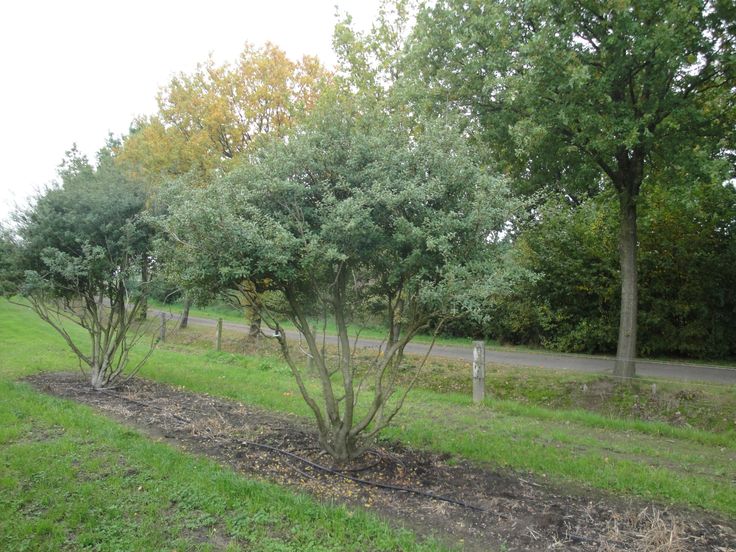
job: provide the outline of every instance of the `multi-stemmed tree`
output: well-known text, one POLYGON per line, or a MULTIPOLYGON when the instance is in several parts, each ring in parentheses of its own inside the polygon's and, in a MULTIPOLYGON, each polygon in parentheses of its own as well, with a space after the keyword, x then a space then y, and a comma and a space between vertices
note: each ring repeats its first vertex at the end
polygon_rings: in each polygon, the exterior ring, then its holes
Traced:
POLYGON ((97 389, 114 386, 136 371, 149 356, 152 348, 148 348, 127 372, 133 347, 146 336, 144 328, 137 320, 140 308, 148 292, 149 282, 141 276, 141 266, 149 263, 150 229, 140 218, 145 202, 145 193, 140 183, 130 181, 113 163, 109 147, 101 151, 97 167, 93 167, 75 149, 70 152, 60 170, 61 181, 41 194, 32 206, 19 214, 15 255, 18 268, 25 271, 25 277, 5 292, 21 294, 40 317, 58 332, 77 356, 83 371, 87 371, 92 386, 97 389), (78 338, 73 325, 84 327, 90 339, 86 347, 78 338))
POLYGON ((415 132, 400 120, 377 110, 362 114, 347 102, 336 100, 322 107, 284 143, 275 144, 256 159, 207 188, 180 197, 161 224, 167 238, 162 244, 162 258, 191 293, 206 294, 235 291, 253 306, 273 332, 301 391, 316 420, 321 444, 337 461, 345 462, 361 454, 368 442, 396 416, 411 385, 399 389, 397 379, 406 345, 421 329, 468 306, 471 291, 485 260, 487 239, 505 220, 505 189, 503 183, 480 170, 465 140, 445 117, 425 122, 422 132, 415 132), (369 365, 358 363, 348 327, 352 314, 369 302, 389 322, 382 351, 369 365), (285 316, 301 333, 319 381, 319 391, 311 387, 304 365, 280 324, 285 316), (338 339, 337 354, 326 348, 312 324, 314 316, 334 322, 338 339), (242 283, 246 281, 264 282, 280 300, 265 305, 242 283))

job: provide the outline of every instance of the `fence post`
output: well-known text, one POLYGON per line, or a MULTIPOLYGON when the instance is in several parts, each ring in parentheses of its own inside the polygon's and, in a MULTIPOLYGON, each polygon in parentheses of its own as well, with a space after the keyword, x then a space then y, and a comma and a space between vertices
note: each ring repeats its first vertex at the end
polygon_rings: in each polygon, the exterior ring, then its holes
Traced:
POLYGON ((485 345, 484 341, 475 341, 473 349, 473 399, 474 403, 480 403, 484 400, 485 382, 485 345))
POLYGON ((163 312, 160 313, 161 323, 160 327, 159 338, 160 342, 165 342, 166 336, 166 314, 163 312))
POLYGON ((223 319, 219 318, 217 322, 216 329, 216 351, 221 351, 222 337, 222 331, 223 319))

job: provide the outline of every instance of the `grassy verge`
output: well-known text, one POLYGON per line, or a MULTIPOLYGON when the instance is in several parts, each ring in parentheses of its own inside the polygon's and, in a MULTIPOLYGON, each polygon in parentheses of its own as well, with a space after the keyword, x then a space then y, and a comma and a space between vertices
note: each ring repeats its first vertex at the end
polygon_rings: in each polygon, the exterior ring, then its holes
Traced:
MULTIPOLYGON (((522 368, 490 363, 486 367, 486 393, 495 399, 494 408, 521 416, 528 415, 532 417, 575 419, 582 423, 605 424, 666 437, 673 434, 697 434, 697 430, 706 430, 697 437, 711 443, 736 440, 736 397, 733 387, 699 382, 682 382, 640 378, 628 383, 613 379, 601 374, 591 374, 526 367, 522 368)), ((470 393, 470 365, 467 361, 433 357, 428 360, 417 387, 443 395, 449 393, 470 393)), ((279 360, 280 355, 273 341, 262 339, 258 345, 246 339, 242 332, 224 330, 222 346, 224 351, 279 360)), ((196 347, 204 353, 213 349, 212 329, 193 326, 186 331, 169 333, 167 348, 190 352, 196 347)), ((402 378, 406 382, 414 375, 410 365, 418 359, 410 356, 406 360, 408 366, 402 378)), ((373 358, 370 352, 358 352, 358 360, 368 362, 373 358)))
MULTIPOLYGON (((225 304, 217 304, 204 307, 191 307, 190 316, 209 319, 223 318, 223 320, 246 324, 247 322, 240 310, 225 304)), ((359 333, 362 338, 380 340, 386 339, 386 329, 376 325, 359 326, 350 324, 349 329, 352 337, 359 333)), ((436 345, 459 346, 470 346, 474 340, 470 338, 439 336, 436 340, 436 345)), ((160 302, 151 300, 150 303, 151 307, 179 315, 183 309, 181 303, 164 304, 160 302)), ((490 341, 487 346, 507 350, 524 350, 531 351, 534 350, 521 347, 502 346, 498 343, 490 341)), ((415 342, 429 343, 433 341, 433 336, 420 334, 414 338, 415 342)), ((334 322, 328 321, 325 330, 328 335, 336 335, 337 331, 334 322)), ((287 329, 295 329, 291 323, 285 321, 281 324, 287 329)), ((323 327, 321 323, 316 325, 321 332, 323 327)))
MULTIPOLYGON (((568 487, 572 483, 653 499, 666 503, 695 506, 736 516, 736 496, 732 491, 733 477, 736 472, 736 440, 732 431, 716 432, 637 420, 617 419, 578 410, 563 411, 506 400, 489 401, 480 407, 473 406, 467 394, 421 390, 413 392, 396 424, 386 435, 411 445, 429 448, 490 465, 529 471, 568 487)), ((144 376, 197 391, 231 398, 279 411, 307 415, 307 410, 286 367, 273 358, 253 357, 227 353, 204 352, 191 345, 159 350, 144 370, 144 376)), ((73 359, 47 329, 30 314, 0 303, 2 321, 0 337, 7 344, 0 357, 5 374, 19 375, 40 369, 70 369, 73 359), (30 347, 34 343, 44 343, 41 347, 30 347)), ((722 400, 736 402, 736 390, 724 388, 722 400)))
POLYGON ((392 529, 369 514, 326 505, 269 484, 250 481, 210 461, 194 457, 148 439, 133 431, 93 413, 89 408, 40 394, 12 378, 42 369, 72 368, 71 358, 44 328, 27 319, 24 312, 10 312, 5 303, 0 306, 0 460, 0 549, 5 550, 215 550, 292 551, 435 550, 440 547, 432 543, 418 544, 411 533, 392 529))
MULTIPOLYGON (((241 310, 223 303, 210 305, 205 307, 190 307, 190 315, 194 317, 214 319, 220 318, 224 320, 239 323, 247 323, 241 310)), ((539 347, 503 344, 495 340, 486 340, 486 347, 493 350, 543 354, 563 355, 574 357, 597 357, 610 358, 606 355, 596 355, 577 353, 564 353, 549 350, 539 347)), ((667 357, 645 359, 650 362, 679 363, 710 366, 716 368, 736 368, 736 358, 729 358, 720 360, 667 357)), ((361 338, 382 340, 386 338, 386 330, 382 326, 369 324, 365 326, 349 325, 350 336, 355 336, 359 331, 361 338)), ((439 346, 472 346, 473 338, 438 336, 434 343, 439 346)), ((182 312, 182 304, 178 302, 167 304, 150 299, 150 305, 154 308, 178 314, 182 312)), ((425 343, 431 343, 434 339, 432 335, 420 334, 414 338, 414 342, 425 343)), ((328 321, 324 329, 328 335, 336 335, 337 331, 334 322, 328 321)), ((283 321, 283 326, 287 329, 295 329, 288 321, 283 321)), ((321 323, 317 326, 321 331, 323 327, 321 323)))

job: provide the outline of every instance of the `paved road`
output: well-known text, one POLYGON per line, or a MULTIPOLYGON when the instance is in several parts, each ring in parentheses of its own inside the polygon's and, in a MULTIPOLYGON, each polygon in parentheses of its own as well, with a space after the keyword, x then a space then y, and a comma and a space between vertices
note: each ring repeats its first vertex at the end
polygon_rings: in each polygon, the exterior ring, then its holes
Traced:
MULTIPOLYGON (((594 373, 612 372, 615 360, 609 357, 523 352, 486 349, 486 362, 516 366, 524 366, 594 373)), ((654 377, 690 381, 699 381, 723 384, 736 384, 736 367, 732 368, 693 364, 653 361, 644 359, 637 361, 637 375, 644 377, 654 377)), ((472 361, 472 347, 435 345, 430 356, 472 361)), ((408 354, 425 355, 429 345, 421 343, 410 343, 405 350, 408 354)), ((216 320, 189 316, 189 323, 195 325, 212 326, 216 325, 216 320)), ((248 331, 248 325, 224 320, 223 327, 235 331, 248 331)), ((357 344, 362 348, 377 349, 381 343, 373 339, 360 339, 357 344)), ((336 336, 327 336, 326 341, 330 344, 337 344, 336 336)), ((298 338, 298 332, 286 332, 289 338, 298 338)), ((168 318, 178 318, 175 314, 167 313, 168 318)), ((151 314, 159 312, 149 308, 151 314)))

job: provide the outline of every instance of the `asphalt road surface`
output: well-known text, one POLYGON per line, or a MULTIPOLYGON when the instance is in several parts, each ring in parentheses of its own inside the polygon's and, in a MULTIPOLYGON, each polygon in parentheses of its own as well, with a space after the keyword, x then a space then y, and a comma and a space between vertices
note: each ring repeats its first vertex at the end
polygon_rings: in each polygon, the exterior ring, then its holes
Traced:
MULTIPOLYGON (((608 357, 494 350, 486 348, 486 362, 503 364, 520 367, 524 366, 593 373, 612 373, 615 359, 608 357)), ((736 384, 736 367, 719 367, 704 365, 646 360, 642 359, 637 361, 636 369, 639 376, 688 381, 697 381, 721 384, 736 384)), ((430 356, 465 360, 472 363, 472 348, 468 346, 456 346, 434 345, 430 356)), ((423 343, 410 343, 404 351, 409 354, 422 355, 426 353, 429 346, 423 343)), ((189 316, 189 324, 214 327, 217 320, 189 316)), ((377 340, 360 338, 357 343, 360 348, 377 349, 382 343, 377 340)), ((249 327, 245 324, 223 321, 223 327, 230 330, 247 332, 249 327)), ((326 341, 330 344, 337 344, 336 336, 327 336, 326 341)), ((287 337, 298 339, 298 332, 287 331, 287 337)), ((177 319, 178 315, 167 313, 168 318, 177 319)), ((149 309, 150 314, 161 313, 153 309, 149 309)))

